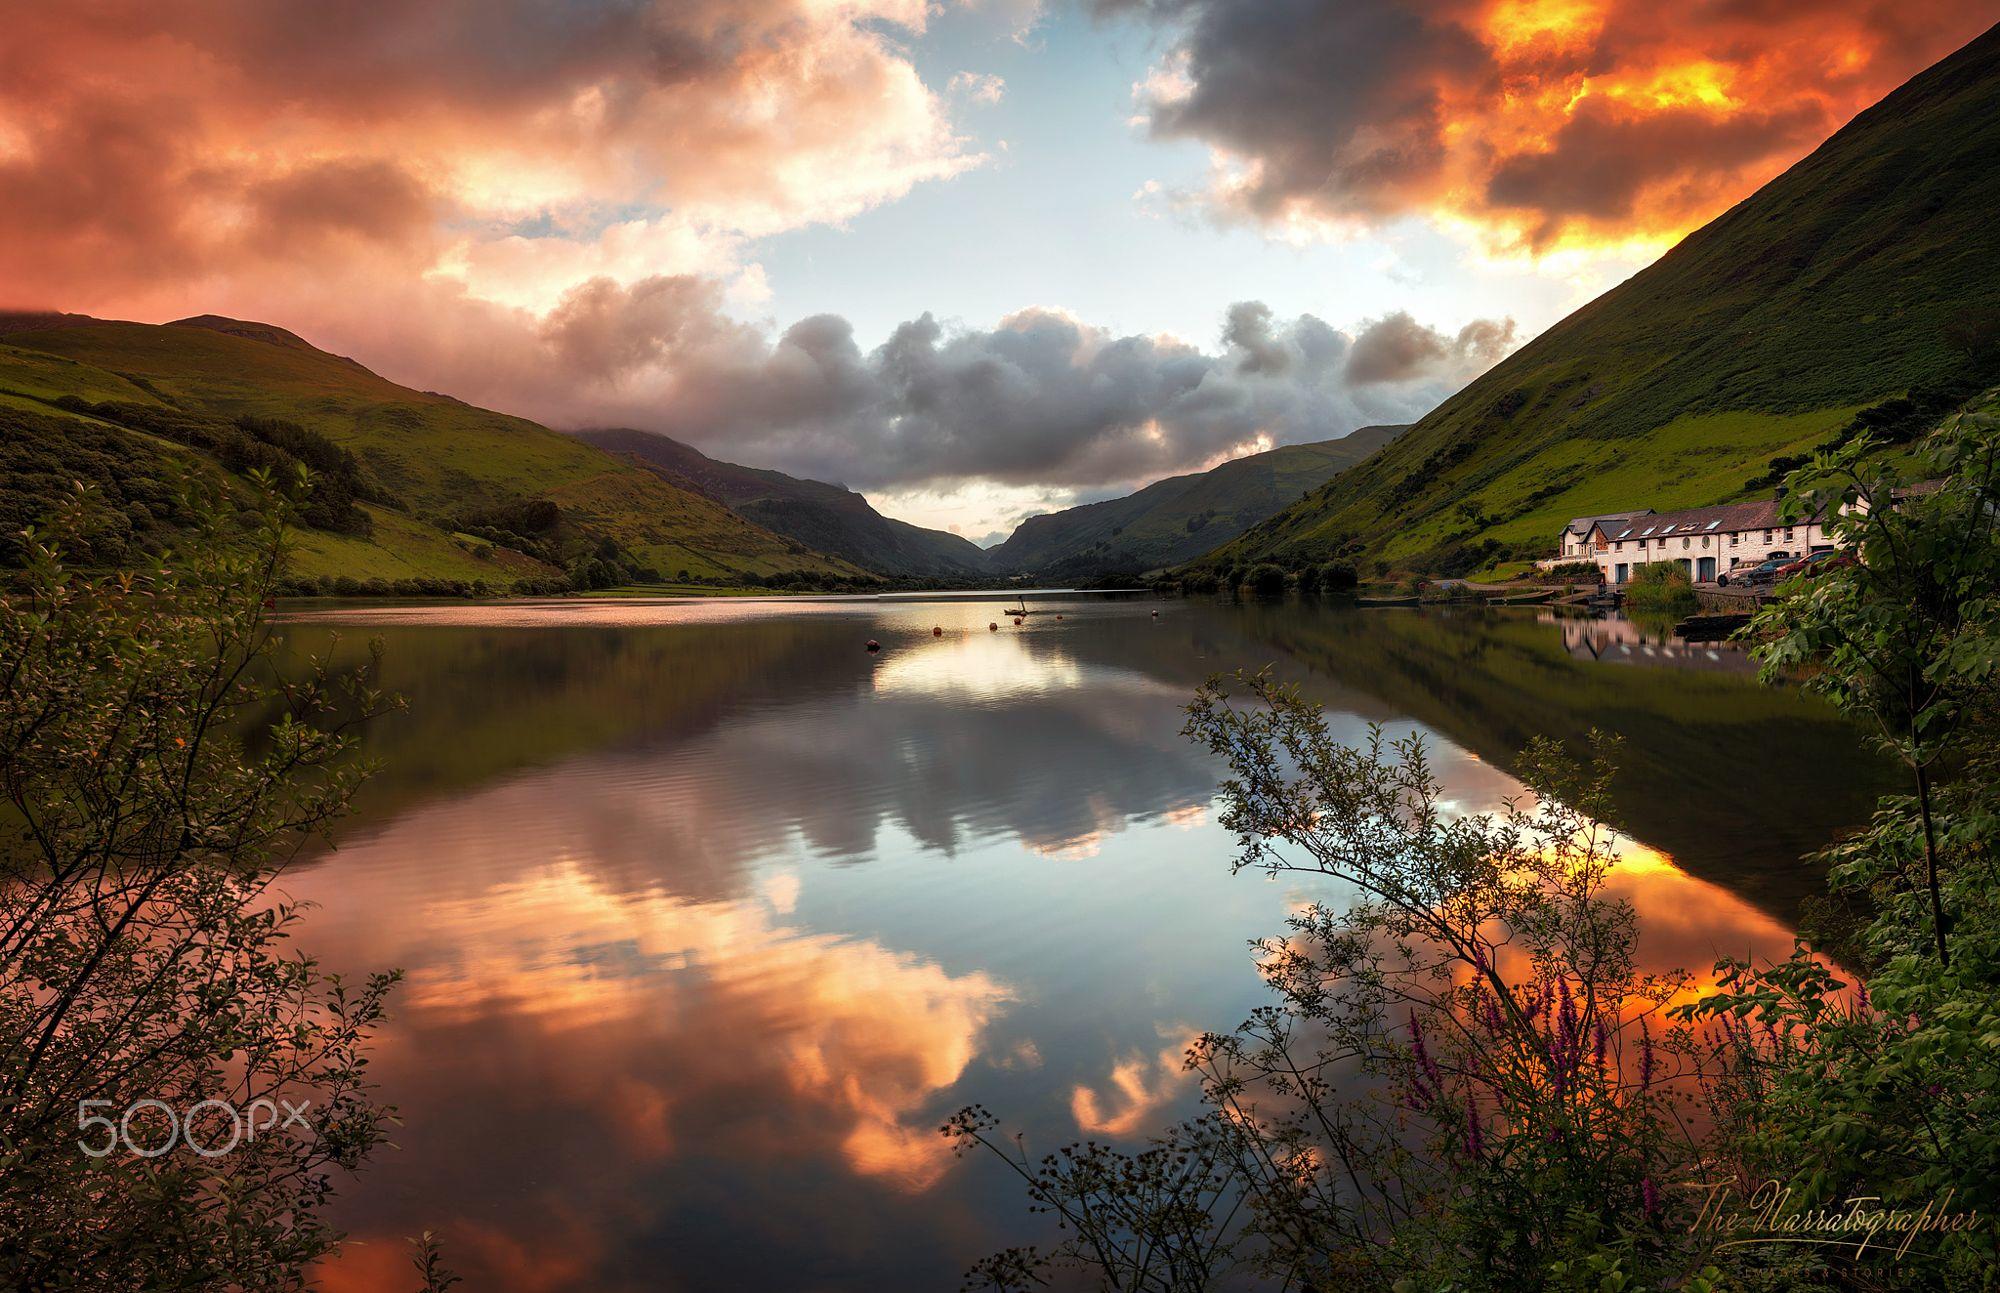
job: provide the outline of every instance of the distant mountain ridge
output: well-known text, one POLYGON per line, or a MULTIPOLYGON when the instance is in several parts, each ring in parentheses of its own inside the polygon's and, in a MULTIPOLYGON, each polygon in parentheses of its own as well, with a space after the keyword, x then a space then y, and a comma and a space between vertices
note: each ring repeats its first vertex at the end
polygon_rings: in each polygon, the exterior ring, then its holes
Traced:
POLYGON ((593 588, 647 577, 732 582, 799 576, 832 582, 867 578, 861 567, 759 526, 700 493, 539 424, 395 384, 280 327, 207 314, 159 326, 44 313, 0 315, 0 531, 10 536, 44 512, 72 480, 94 482, 126 527, 101 557, 157 548, 174 532, 172 476, 189 469, 241 486, 246 471, 264 467, 283 480, 302 462, 321 477, 296 535, 294 573, 303 578, 480 583, 498 592, 525 581, 544 586, 583 576, 593 588))
POLYGON ((1642 507, 1663 510, 1728 502, 1768 490, 1787 463, 1857 426, 1914 425, 2000 379, 2000 123, 2000 27, 1995 27, 1867 109, 1804 159, 1628 280, 1568 316, 1440 406, 1327 497, 1308 498, 1202 559, 1209 567, 1271 561, 1293 568, 1339 556, 1369 555, 1385 567, 1453 574, 1550 553, 1565 518, 1642 507))
POLYGON ((1110 573, 1136 574, 1190 560, 1235 537, 1370 457, 1406 430, 1403 425, 1364 426, 1341 438, 1278 448, 1225 462, 1207 471, 1166 478, 1125 496, 1029 518, 987 555, 995 571, 1080 579, 1110 573))
POLYGON ((888 576, 961 578, 988 574, 991 568, 986 552, 960 535, 925 528, 878 514, 863 496, 836 484, 794 477, 774 470, 748 467, 714 459, 689 445, 657 433, 622 428, 580 431, 576 437, 603 450, 626 455, 667 479, 708 496, 771 531, 874 572, 888 576))

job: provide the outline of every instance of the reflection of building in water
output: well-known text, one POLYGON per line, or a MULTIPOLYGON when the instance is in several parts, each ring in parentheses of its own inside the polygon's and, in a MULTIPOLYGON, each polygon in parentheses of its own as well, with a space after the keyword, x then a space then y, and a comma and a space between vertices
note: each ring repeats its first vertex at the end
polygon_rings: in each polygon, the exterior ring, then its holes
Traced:
POLYGON ((1552 617, 1557 623, 1566 652, 1576 659, 1739 674, 1754 674, 1758 666, 1742 647, 1718 643, 1689 643, 1673 635, 1647 631, 1638 624, 1623 618, 1552 617))

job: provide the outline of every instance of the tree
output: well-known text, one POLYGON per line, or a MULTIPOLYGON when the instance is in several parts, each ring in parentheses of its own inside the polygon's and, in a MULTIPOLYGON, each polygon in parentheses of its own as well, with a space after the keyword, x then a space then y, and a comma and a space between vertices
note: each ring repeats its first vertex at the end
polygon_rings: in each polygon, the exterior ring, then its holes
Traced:
POLYGON ((1319 709, 1262 675, 1239 677, 1243 706, 1212 681, 1189 706, 1188 735, 1227 761, 1223 821, 1242 843, 1236 867, 1336 877, 1357 894, 1344 912, 1313 905, 1260 947, 1259 967, 1278 999, 1232 1031, 1203 1036, 1187 1054, 1211 1111, 1131 1155, 1097 1143, 1067 1147, 1035 1163, 983 1108, 965 1109, 944 1129, 962 1151, 976 1146, 999 1155, 1024 1181, 1033 1204, 1062 1220, 1065 1238, 1055 1251, 1011 1250, 979 1266, 969 1284, 1027 1288, 1055 1265, 1081 1265, 1111 1290, 1201 1290, 1245 1268, 1284 1289, 1548 1287, 1557 1265, 1649 1261, 1657 1274, 1680 1273, 1661 1190, 1694 1151, 1666 1110, 1668 1070, 1691 1050, 1661 1012, 1690 981, 1637 970, 1631 905, 1604 893, 1616 840, 1605 828, 1611 743, 1584 769, 1551 742, 1537 741, 1523 757, 1524 778, 1539 798, 1494 817, 1451 815, 1420 739, 1339 746, 1319 709))
POLYGON ((1938 764, 1961 752, 1965 716, 1990 697, 2000 656, 2000 536, 1996 536, 1996 508, 2000 506, 2000 425, 1991 414, 1960 414, 1930 435, 1907 462, 1880 455, 1880 446, 1865 437, 1819 455, 1791 476, 1783 513, 1788 521, 1822 516, 1834 541, 1857 559, 1766 605, 1749 625, 1767 676, 1794 673, 1842 709, 1871 721, 1880 744, 1909 770, 1922 825, 1923 891, 1928 899, 1932 947, 1940 963, 1950 964, 1950 915, 1945 906, 1933 781, 1938 764))
MULTIPOLYGON (((1828 509, 1837 536, 1861 562, 1794 584, 1753 622, 1769 672, 1785 671, 1872 724, 1877 738, 1910 771, 1910 792, 1883 797, 1869 827, 1820 854, 1836 897, 1858 898, 1864 927, 1843 939, 1837 967, 1801 943, 1788 959, 1764 967, 1727 959, 1716 966, 1720 988, 1680 1013, 1725 1031, 1716 1156, 1743 1179, 1794 1179, 1799 1197, 1816 1201, 1866 1196, 1911 1215, 1940 1206, 1992 1216, 2000 1201, 2000 881, 2000 701, 1991 685, 2000 648, 1994 599, 2000 588, 2000 538, 1994 527, 1996 435, 1992 421, 1967 414, 1936 430, 1907 465, 1883 462, 1864 445, 1824 455, 1792 478, 1806 493, 1795 511, 1828 509)), ((1983 1226, 1947 1235, 1930 1253, 1914 1287, 1980 1287, 2000 1260, 2000 1237, 1983 1226)))
POLYGON ((364 1052, 394 975, 347 982, 291 947, 301 911, 271 887, 287 861, 345 810, 367 768, 350 758, 355 727, 392 706, 366 671, 339 675, 315 658, 300 677, 276 677, 268 605, 283 568, 287 504, 268 483, 247 534, 229 498, 190 487, 186 542, 137 570, 90 575, 71 569, 66 558, 88 526, 90 499, 80 498, 45 529, 25 532, 23 579, 0 603, 0 796, 6 802, 0 873, 0 1285, 13 1288, 294 1288, 336 1238, 322 1214, 335 1168, 354 1168, 380 1140, 389 1112, 371 1098, 364 1052))

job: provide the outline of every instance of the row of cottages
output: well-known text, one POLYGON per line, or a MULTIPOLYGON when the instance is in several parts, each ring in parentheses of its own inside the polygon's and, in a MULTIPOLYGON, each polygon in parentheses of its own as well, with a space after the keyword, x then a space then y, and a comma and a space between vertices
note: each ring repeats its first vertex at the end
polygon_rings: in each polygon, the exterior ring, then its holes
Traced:
POLYGON ((1623 585, 1640 566, 1663 561, 1678 562, 1695 583, 1713 583, 1719 577, 1775 559, 1790 560, 1834 546, 1822 519, 1786 522, 1779 518, 1778 498, 1658 513, 1651 510, 1578 518, 1569 522, 1561 535, 1561 562, 1593 562, 1608 585, 1623 585))

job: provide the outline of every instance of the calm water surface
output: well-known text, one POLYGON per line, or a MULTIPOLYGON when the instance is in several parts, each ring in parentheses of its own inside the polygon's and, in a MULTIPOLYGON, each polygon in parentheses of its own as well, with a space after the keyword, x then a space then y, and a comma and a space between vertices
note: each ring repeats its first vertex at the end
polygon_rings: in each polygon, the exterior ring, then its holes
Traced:
POLYGON ((1232 844, 1210 807, 1218 768, 1179 737, 1181 704, 1210 672, 1269 665, 1324 703, 1342 735, 1425 733, 1456 806, 1482 811, 1516 793, 1511 755, 1537 732, 1577 741, 1593 725, 1626 737, 1618 824, 1632 836, 1622 883, 1642 909, 1649 962, 1703 968, 1720 952, 1783 952, 1796 900, 1817 885, 1796 858, 1862 818, 1882 776, 1851 728, 1795 694, 1760 687, 1739 654, 1661 642, 1620 621, 1562 621, 1533 612, 1358 610, 1083 597, 1048 600, 1018 629, 989 602, 756 601, 353 608, 306 612, 291 633, 299 647, 384 639, 387 683, 411 702, 369 737, 386 767, 332 853, 290 875, 289 891, 319 904, 303 941, 334 967, 408 971, 374 1073, 406 1123, 374 1166, 346 1188, 338 1218, 358 1240, 325 1273, 332 1290, 405 1289, 404 1236, 433 1228, 476 1290, 953 1289, 967 1260, 1046 1235, 996 1163, 953 1159, 936 1126, 962 1104, 985 1103, 1042 1150, 1077 1137, 1142 1138, 1194 1107, 1178 1056, 1192 1033, 1232 1025, 1264 999, 1245 946, 1333 887, 1229 872, 1232 844))

